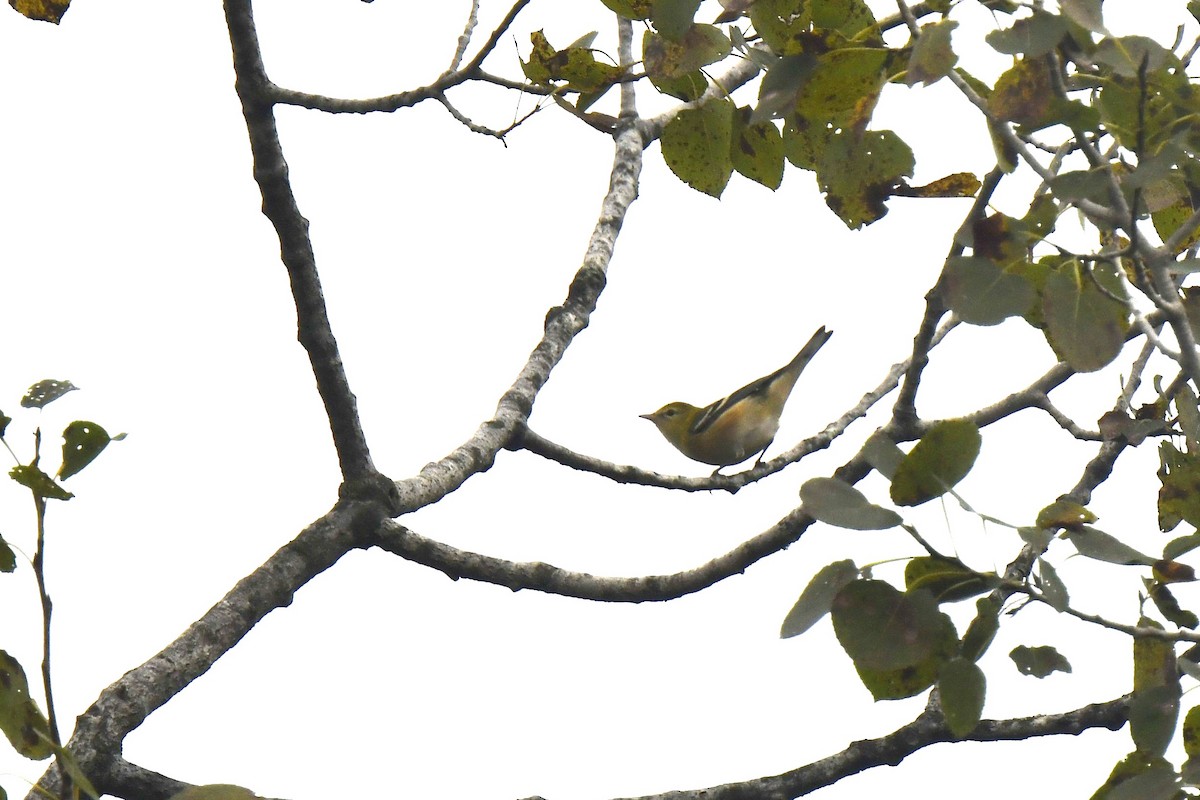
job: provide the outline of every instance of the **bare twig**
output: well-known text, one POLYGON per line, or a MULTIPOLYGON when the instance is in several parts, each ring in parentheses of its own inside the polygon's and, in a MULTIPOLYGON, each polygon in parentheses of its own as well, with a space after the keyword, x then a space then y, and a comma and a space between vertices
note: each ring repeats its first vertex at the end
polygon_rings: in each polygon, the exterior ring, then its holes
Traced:
POLYGON ((452 73, 458 69, 470 43, 471 37, 478 23, 479 0, 471 0, 471 8, 463 31, 458 40, 457 45, 449 66, 443 75, 452 73))

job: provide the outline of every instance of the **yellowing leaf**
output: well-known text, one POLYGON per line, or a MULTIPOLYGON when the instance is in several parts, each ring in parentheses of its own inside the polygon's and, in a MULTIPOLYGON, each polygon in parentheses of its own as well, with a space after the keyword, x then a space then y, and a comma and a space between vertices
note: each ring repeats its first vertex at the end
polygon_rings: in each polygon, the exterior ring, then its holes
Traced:
POLYGON ((685 183, 697 190, 718 198, 727 184, 733 169, 730 153, 734 109, 733 102, 718 97, 696 108, 685 108, 669 121, 664 128, 660 141, 663 157, 670 169, 685 183))
POLYGON ((1043 528, 1073 527, 1098 521, 1096 515, 1080 504, 1066 500, 1057 500, 1040 510, 1036 519, 1036 526, 1043 528))
POLYGON ((23 15, 31 19, 57 24, 68 9, 71 0, 9 0, 10 6, 23 15))
POLYGON ((926 198, 950 198, 973 197, 981 187, 981 183, 973 173, 961 172, 949 175, 921 186, 903 186, 895 193, 899 196, 926 198))
POLYGON ((849 228, 856 229, 882 218, 887 212, 885 201, 891 196, 903 177, 911 177, 915 161, 911 148, 892 131, 867 131, 860 136, 852 132, 843 132, 831 138, 828 145, 818 158, 817 171, 818 185, 825 194, 827 204, 849 228))
POLYGON ((989 109, 996 118, 1035 128, 1043 124, 1055 105, 1055 96, 1046 64, 1039 60, 1022 60, 1000 76, 988 101, 989 109))

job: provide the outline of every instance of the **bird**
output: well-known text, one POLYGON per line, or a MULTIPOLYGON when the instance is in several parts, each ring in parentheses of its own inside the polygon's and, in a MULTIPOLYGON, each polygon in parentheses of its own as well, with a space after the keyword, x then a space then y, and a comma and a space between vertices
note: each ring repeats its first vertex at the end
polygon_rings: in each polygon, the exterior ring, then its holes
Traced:
POLYGON ((655 424, 667 441, 689 458, 702 463, 716 466, 715 475, 724 467, 740 464, 757 453, 756 467, 760 464, 767 448, 771 445, 778 430, 783 408, 801 372, 833 333, 821 326, 794 358, 779 370, 749 383, 731 394, 702 408, 683 402, 671 402, 652 413, 639 415, 655 424))

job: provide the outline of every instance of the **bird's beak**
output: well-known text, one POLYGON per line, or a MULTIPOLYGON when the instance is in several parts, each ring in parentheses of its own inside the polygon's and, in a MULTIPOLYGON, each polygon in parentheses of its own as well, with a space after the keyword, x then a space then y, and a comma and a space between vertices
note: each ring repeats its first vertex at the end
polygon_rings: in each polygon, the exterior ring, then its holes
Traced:
POLYGON ((654 414, 650 413, 651 414, 643 414, 639 415, 640 418, 645 419, 653 422, 654 414))

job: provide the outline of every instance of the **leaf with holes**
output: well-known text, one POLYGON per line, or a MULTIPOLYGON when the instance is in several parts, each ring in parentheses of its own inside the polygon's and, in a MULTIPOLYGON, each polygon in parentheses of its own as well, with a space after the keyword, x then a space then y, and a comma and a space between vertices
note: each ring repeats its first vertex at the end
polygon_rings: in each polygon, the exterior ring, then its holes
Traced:
POLYGON ((97 423, 77 420, 69 424, 63 432, 62 463, 58 473, 59 479, 66 479, 79 472, 94 460, 107 446, 114 439, 97 423))
POLYGON ((57 399, 70 392, 79 389, 69 381, 63 381, 51 379, 47 379, 38 382, 31 386, 21 400, 20 405, 25 408, 42 408, 57 399))

